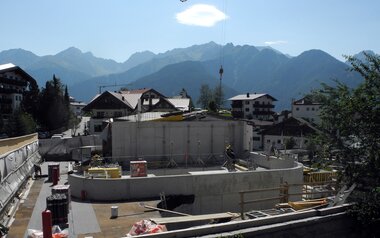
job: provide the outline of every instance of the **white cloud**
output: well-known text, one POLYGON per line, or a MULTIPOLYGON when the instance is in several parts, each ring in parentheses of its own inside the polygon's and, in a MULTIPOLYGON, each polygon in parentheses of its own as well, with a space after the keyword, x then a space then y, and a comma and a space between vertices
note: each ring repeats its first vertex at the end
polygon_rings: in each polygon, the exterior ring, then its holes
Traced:
POLYGON ((287 41, 279 40, 277 41, 269 41, 263 42, 267 45, 274 45, 283 44, 287 44, 288 42, 287 41))
POLYGON ((216 23, 225 19, 228 18, 225 14, 214 6, 212 5, 201 4, 197 4, 190 7, 184 11, 176 14, 176 18, 179 23, 187 25, 190 25, 206 27, 211 27, 215 25, 216 23))

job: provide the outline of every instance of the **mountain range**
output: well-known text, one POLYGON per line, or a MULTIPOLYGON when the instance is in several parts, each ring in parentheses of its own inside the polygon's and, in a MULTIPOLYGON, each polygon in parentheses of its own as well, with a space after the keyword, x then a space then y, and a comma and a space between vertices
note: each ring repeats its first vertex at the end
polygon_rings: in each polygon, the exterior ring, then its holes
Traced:
MULTIPOLYGON (((321 83, 333 84, 335 78, 354 88, 362 80, 358 74, 348 70, 349 66, 321 50, 312 50, 306 51, 295 57, 290 57, 270 47, 258 47, 247 45, 234 45, 230 43, 222 46, 212 42, 204 44, 170 50, 163 53, 155 54, 149 51, 138 52, 130 56, 125 62, 119 63, 113 60, 95 57, 91 52, 83 52, 73 46, 55 55, 38 56, 31 52, 21 49, 13 49, 0 52, 0 64, 7 63, 12 63, 21 67, 36 79, 40 87, 44 87, 46 81, 52 79, 53 74, 61 78, 62 82, 68 86, 69 94, 79 100, 87 102, 101 90, 117 90, 121 87, 132 89, 141 88, 154 88, 167 96, 177 95, 184 87, 195 102, 199 96, 199 89, 202 84, 208 84, 212 89, 220 83, 219 69, 222 65, 224 71, 221 82, 226 100, 237 94, 243 94, 247 92, 268 93, 277 99, 275 110, 279 110, 289 108, 291 100, 300 98, 311 90, 320 87, 321 83)), ((362 57, 362 51, 357 57, 362 57)), ((227 108, 230 102, 226 101, 227 108)))

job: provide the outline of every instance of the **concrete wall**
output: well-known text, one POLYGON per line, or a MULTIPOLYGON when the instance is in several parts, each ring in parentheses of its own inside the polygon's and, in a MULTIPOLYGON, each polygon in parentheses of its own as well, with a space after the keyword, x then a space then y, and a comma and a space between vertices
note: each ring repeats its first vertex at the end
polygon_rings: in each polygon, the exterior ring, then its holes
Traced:
POLYGON ((342 206, 290 213, 267 217, 245 220, 232 221, 225 223, 213 224, 166 232, 146 235, 142 235, 139 237, 171 238, 172 237, 180 238, 185 237, 203 237, 207 238, 232 237, 249 237, 270 238, 274 237, 287 238, 292 237, 299 238, 297 237, 319 238, 324 237, 328 238, 335 237, 368 237, 358 224, 355 224, 355 220, 346 213, 347 205, 342 206))
POLYGON ((157 160, 165 158, 172 158, 178 163, 184 162, 186 157, 195 159, 198 158, 206 159, 211 155, 223 155, 227 144, 231 144, 236 154, 241 155, 246 151, 251 151, 252 127, 241 121, 235 121, 216 120, 212 121, 193 121, 171 122, 131 122, 119 121, 113 122, 111 126, 112 134, 112 158, 120 162, 129 163, 129 160, 134 160, 137 158, 143 158, 146 160, 157 160))
POLYGON ((101 137, 92 135, 93 136, 82 136, 70 138, 58 139, 39 139, 39 151, 42 156, 48 157, 52 157, 65 155, 68 159, 72 158, 70 154, 73 149, 78 148, 84 146, 97 146, 101 147, 102 145, 101 137))
MULTIPOLYGON (((195 199, 194 204, 185 208, 187 213, 194 214, 199 214, 205 212, 213 212, 232 211, 237 212, 241 210, 239 205, 240 197, 239 192, 247 190, 278 187, 281 181, 291 183, 301 183, 303 179, 303 170, 301 164, 296 163, 294 167, 285 169, 263 170, 240 172, 229 172, 225 171, 211 172, 198 172, 191 174, 172 176, 157 176, 138 178, 107 179, 87 178, 73 174, 69 176, 69 183, 71 187, 72 196, 80 198, 82 191, 86 191, 88 199, 100 201, 139 199, 155 198, 159 196, 159 193, 163 192, 167 195, 195 195, 195 199)), ((279 191, 267 191, 269 192, 253 193, 244 196, 247 200, 279 196, 279 191)), ((280 202, 277 200, 273 200, 254 204, 246 205, 246 209, 257 209, 272 208, 274 204, 280 202)), ((290 189, 289 193, 301 192, 301 187, 294 187, 290 189)), ((300 196, 294 196, 289 199, 296 200, 300 200, 300 196)))
POLYGON ((268 169, 277 169, 292 168, 295 166, 295 162, 294 158, 287 156, 275 157, 277 156, 270 156, 266 155, 256 152, 251 152, 250 155, 250 159, 252 159, 255 165, 261 167, 268 169))
POLYGON ((18 149, 24 147, 24 146, 36 141, 37 139, 37 133, 32 134, 18 137, 17 137, 2 139, 0 139, 0 155, 2 155, 18 149))

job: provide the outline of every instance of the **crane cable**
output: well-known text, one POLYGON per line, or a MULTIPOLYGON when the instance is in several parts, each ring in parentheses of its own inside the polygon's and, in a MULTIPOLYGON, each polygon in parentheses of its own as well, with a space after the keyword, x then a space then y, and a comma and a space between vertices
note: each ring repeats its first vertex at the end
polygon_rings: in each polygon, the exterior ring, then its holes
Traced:
MULTIPOLYGON (((221 37, 220 54, 219 58, 220 66, 219 73, 220 77, 219 87, 220 107, 223 103, 222 94, 222 80, 224 71, 223 67, 224 63, 224 51, 226 39, 226 19, 224 19, 222 24, 221 27, 221 37)), ((226 12, 227 6, 227 0, 224 0, 223 9, 223 13, 227 16, 226 12)))

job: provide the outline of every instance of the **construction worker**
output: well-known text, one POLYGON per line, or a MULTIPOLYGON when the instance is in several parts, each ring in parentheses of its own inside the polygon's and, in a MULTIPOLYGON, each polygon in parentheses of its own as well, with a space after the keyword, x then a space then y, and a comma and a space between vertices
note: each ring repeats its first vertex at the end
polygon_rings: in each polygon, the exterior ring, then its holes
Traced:
POLYGON ((34 164, 33 167, 34 167, 34 171, 35 179, 38 175, 39 173, 40 177, 42 175, 42 171, 40 166, 38 164, 34 164))
POLYGON ((225 151, 228 158, 227 157, 228 161, 228 164, 230 164, 233 170, 235 167, 236 161, 234 152, 231 145, 230 144, 226 146, 226 151, 225 151))

